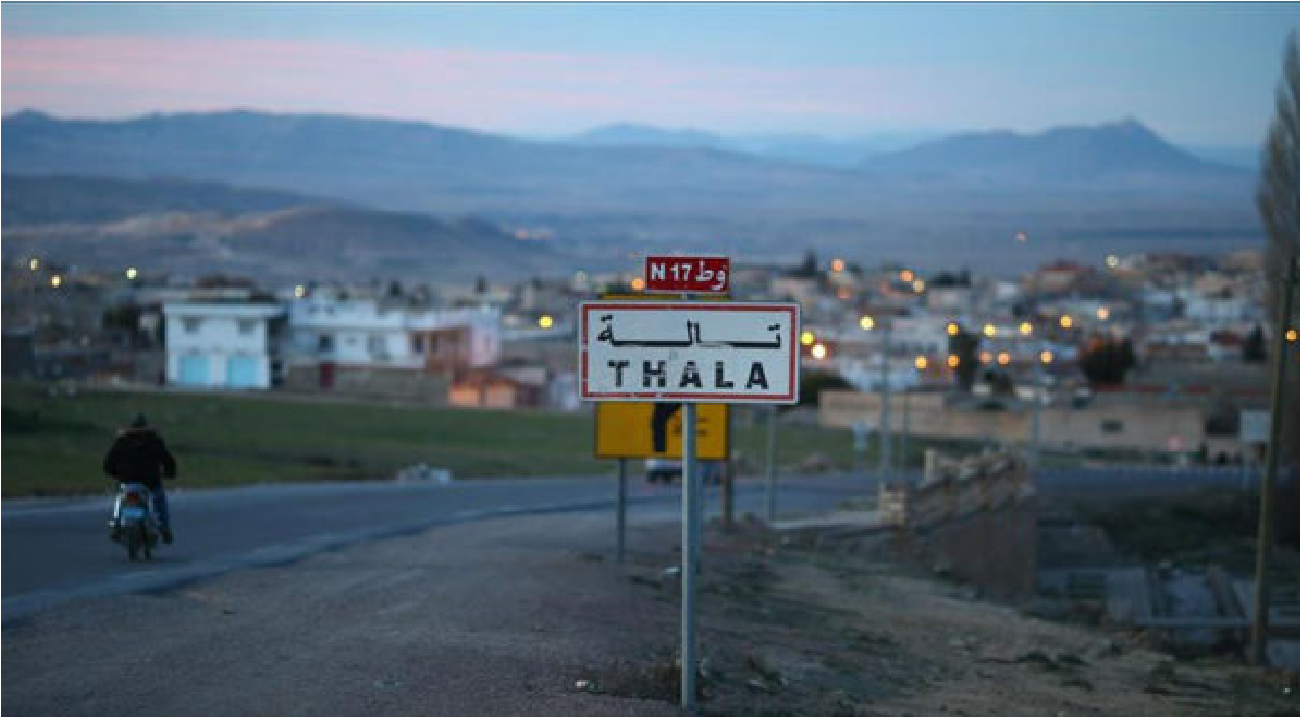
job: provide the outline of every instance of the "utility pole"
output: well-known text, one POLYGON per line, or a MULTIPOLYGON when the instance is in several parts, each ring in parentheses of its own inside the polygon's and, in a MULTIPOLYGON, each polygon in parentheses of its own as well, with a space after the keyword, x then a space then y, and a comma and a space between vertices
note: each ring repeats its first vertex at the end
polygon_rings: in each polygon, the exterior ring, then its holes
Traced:
POLYGON ((1254 604, 1250 656, 1252 664, 1263 665, 1267 663, 1269 592, 1268 572, 1273 538, 1273 513, 1272 496, 1279 460, 1283 422, 1282 410, 1287 348, 1286 332, 1291 325, 1294 293, 1297 281, 1299 258, 1291 256, 1282 284, 1282 306, 1275 332, 1273 356, 1274 362, 1270 411, 1270 431, 1265 470, 1260 485, 1260 500, 1254 604))
POLYGON ((886 320, 882 328, 884 338, 883 343, 881 385, 881 395, 882 399, 880 425, 880 465, 879 470, 882 475, 887 475, 891 468, 890 402, 889 369, 889 361, 891 350, 891 324, 886 320))

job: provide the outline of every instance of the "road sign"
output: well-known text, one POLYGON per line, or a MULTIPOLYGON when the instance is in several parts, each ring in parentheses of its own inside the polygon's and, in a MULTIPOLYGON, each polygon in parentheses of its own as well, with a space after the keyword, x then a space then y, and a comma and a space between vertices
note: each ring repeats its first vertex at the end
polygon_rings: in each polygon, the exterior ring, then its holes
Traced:
MULTIPOLYGON (((596 458, 647 458, 680 459, 682 455, 682 426, 683 414, 678 403, 623 402, 597 404, 595 454, 596 458)), ((697 459, 722 460, 727 457, 726 404, 705 404, 698 410, 696 435, 697 459)))
POLYGON ((645 291, 650 292, 683 293, 727 293, 729 285, 729 259, 725 257, 698 257, 646 256, 644 270, 645 291))
POLYGON ((791 404, 798 402, 799 353, 798 348, 799 306, 792 303, 739 303, 644 301, 599 301, 580 304, 579 355, 580 398, 593 401, 656 401, 791 404))

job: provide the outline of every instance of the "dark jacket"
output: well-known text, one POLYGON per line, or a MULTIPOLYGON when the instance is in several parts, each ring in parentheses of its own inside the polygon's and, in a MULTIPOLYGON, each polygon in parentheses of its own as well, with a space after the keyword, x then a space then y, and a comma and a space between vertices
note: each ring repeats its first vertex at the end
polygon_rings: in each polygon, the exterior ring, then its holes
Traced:
POLYGON ((162 476, 172 480, 176 475, 176 462, 158 434, 149 428, 128 428, 121 432, 104 458, 103 471, 122 482, 138 482, 155 489, 160 488, 162 476))

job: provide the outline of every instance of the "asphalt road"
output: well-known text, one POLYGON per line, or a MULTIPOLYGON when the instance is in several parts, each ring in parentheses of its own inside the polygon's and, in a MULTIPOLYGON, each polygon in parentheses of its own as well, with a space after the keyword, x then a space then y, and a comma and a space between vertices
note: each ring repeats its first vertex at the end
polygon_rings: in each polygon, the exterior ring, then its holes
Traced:
MULTIPOLYGON (((5 622, 78 597, 168 589, 190 581, 249 566, 277 564, 369 539, 412 533, 434 526, 467 522, 490 517, 572 511, 614 511, 617 481, 612 476, 538 480, 500 480, 449 483, 385 483, 258 486, 220 491, 169 491, 169 499, 177 541, 173 546, 161 546, 152 562, 128 563, 124 549, 107 538, 111 497, 62 502, 6 503, 3 510, 3 618, 5 622)), ((782 513, 835 507, 847 499, 873 496, 875 482, 871 476, 832 475, 782 480, 777 504, 782 513)), ((680 499, 677 486, 649 485, 635 476, 629 478, 630 515, 634 518, 640 511, 678 512, 680 499)), ((741 482, 737 488, 737 515, 745 511, 762 512, 766 501, 763 483, 741 482)), ((720 510, 717 488, 709 488, 707 515, 720 510)))
MULTIPOLYGON (((7 502, 3 509, 3 620, 7 622, 71 599, 119 593, 164 590, 191 581, 250 566, 282 564, 310 554, 367 540, 493 517, 577 511, 614 511, 617 481, 613 476, 436 483, 362 483, 311 485, 263 485, 230 490, 169 492, 177 544, 159 548, 152 562, 128 563, 124 549, 106 538, 111 497, 60 502, 7 502)), ((1044 496, 1120 498, 1174 493, 1214 486, 1225 489, 1252 490, 1255 477, 1238 469, 1112 468, 1043 471, 1036 480, 1044 496)), ((787 477, 779 483, 779 513, 833 508, 850 499, 874 498, 876 476, 867 473, 787 477)), ((643 511, 677 512, 680 504, 678 487, 645 484, 635 470, 629 478, 631 519, 643 511)), ((766 490, 762 482, 750 480, 738 484, 736 514, 764 512, 766 490)), ((718 488, 708 488, 706 516, 719 512, 718 488)))

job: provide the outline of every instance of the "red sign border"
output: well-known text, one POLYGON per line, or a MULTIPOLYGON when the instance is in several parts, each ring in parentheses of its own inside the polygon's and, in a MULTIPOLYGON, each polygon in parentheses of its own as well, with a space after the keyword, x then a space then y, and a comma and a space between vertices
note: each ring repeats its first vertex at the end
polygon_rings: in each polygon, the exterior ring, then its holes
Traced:
POLYGON ((644 293, 653 294, 695 294, 724 295, 730 293, 731 279, 731 272, 730 257, 722 255, 646 255, 643 261, 643 274, 642 279, 645 283, 644 293), (652 259, 659 260, 684 260, 688 261, 703 260, 720 260, 726 263, 727 277, 727 285, 718 290, 708 289, 665 289, 651 288, 650 269, 649 263, 652 259))
POLYGON ((801 359, 798 340, 800 332, 800 306, 794 303, 646 301, 630 300, 626 301, 597 301, 580 303, 580 316, 578 340, 580 367, 579 397, 585 401, 631 401, 715 403, 753 403, 796 404, 799 397, 799 364, 801 359), (635 391, 592 393, 588 387, 589 368, 587 339, 590 313, 603 309, 635 310, 724 311, 740 312, 773 311, 787 312, 791 318, 793 340, 789 342, 790 391, 784 395, 739 396, 734 394, 635 391))

